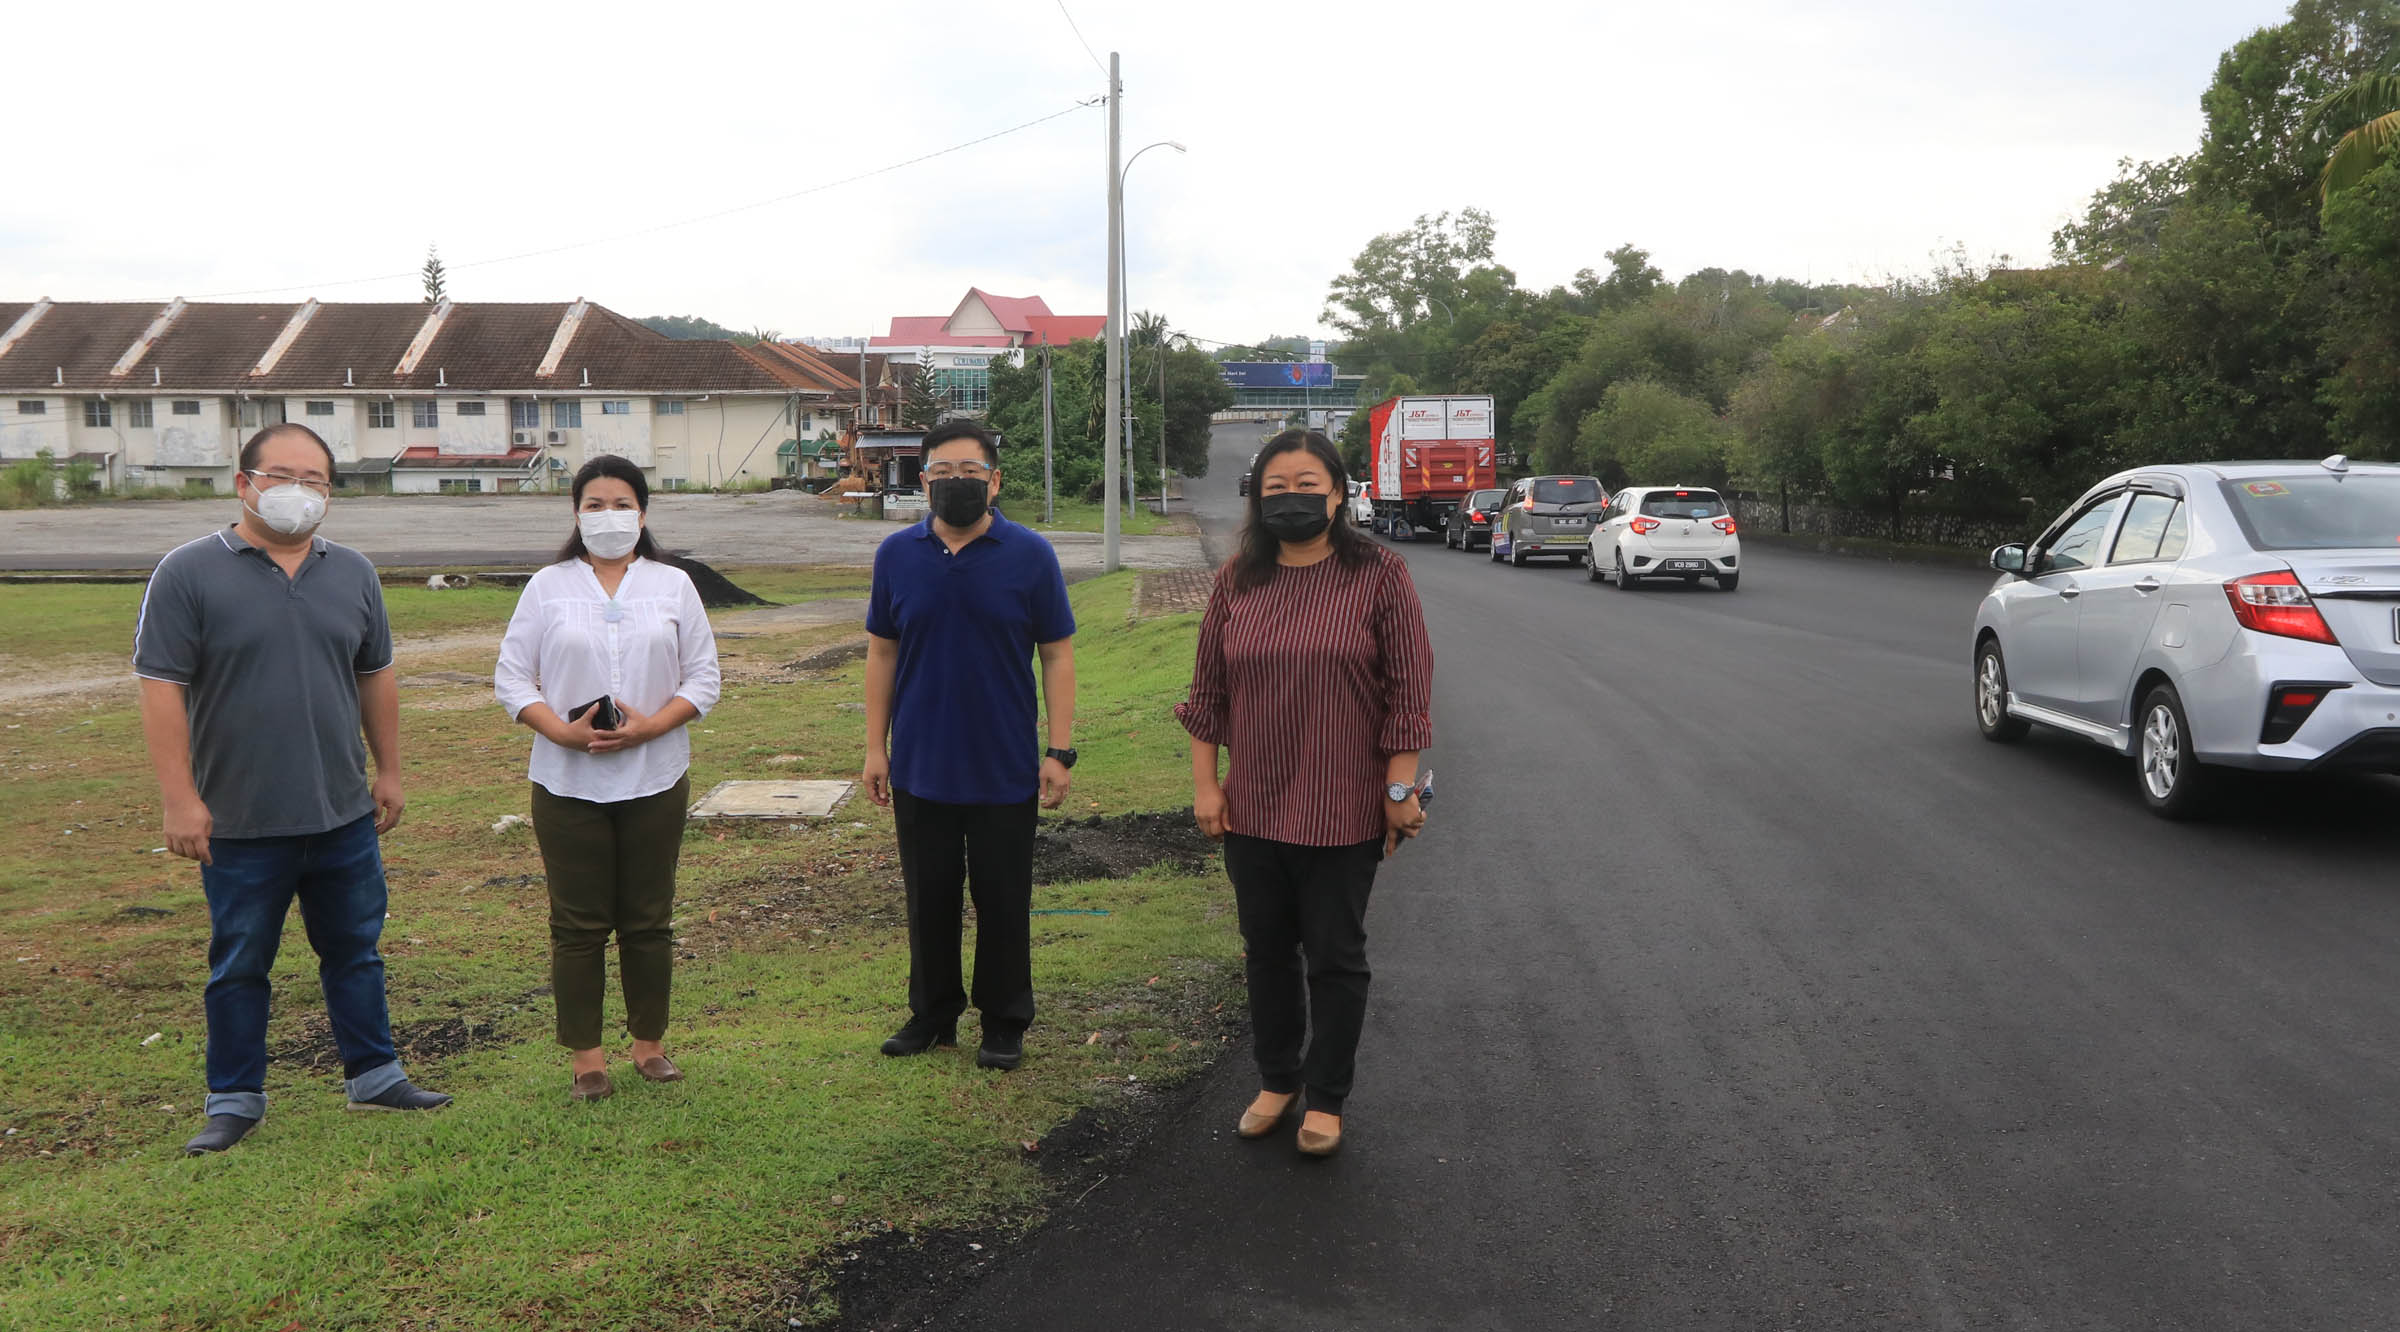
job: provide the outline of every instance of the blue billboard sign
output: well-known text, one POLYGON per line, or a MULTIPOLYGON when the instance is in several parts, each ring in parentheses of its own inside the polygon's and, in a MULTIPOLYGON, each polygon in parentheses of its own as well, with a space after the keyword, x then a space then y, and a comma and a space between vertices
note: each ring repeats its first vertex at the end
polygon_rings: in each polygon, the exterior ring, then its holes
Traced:
POLYGON ((1306 387, 1330 387, 1333 382, 1333 364, 1321 362, 1292 363, 1286 362, 1226 362, 1220 366, 1225 383, 1233 387, 1262 389, 1306 387))

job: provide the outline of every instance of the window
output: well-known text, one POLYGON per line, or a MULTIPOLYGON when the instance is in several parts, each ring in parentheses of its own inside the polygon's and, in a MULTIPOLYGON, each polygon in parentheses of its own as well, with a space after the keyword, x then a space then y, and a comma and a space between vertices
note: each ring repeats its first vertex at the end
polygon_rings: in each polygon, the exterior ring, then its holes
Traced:
POLYGON ((43 400, 19 400, 16 405, 18 414, 24 416, 36 416, 46 414, 47 403, 43 400))
POLYGON ((145 429, 154 428, 154 405, 150 399, 132 399, 127 403, 127 424, 129 428, 145 429))
POLYGON ((1701 520, 1725 516, 1727 511, 1721 498, 1716 492, 1704 490, 1655 490, 1643 495, 1640 512, 1649 517, 1701 520))
POLYGON ((630 415, 630 402, 625 400, 604 400, 601 404, 601 411, 603 415, 630 415))
POLYGON ((538 399, 511 399, 511 429, 538 429, 540 425, 540 412, 538 399))
POLYGON ((388 400, 372 401, 368 404, 368 427, 375 429, 386 429, 394 427, 396 419, 396 404, 388 400))
POLYGON ((684 415, 686 411, 685 401, 678 399, 659 399, 654 402, 654 414, 664 416, 677 416, 684 415))
POLYGON ((2125 521, 2112 548, 2109 563, 2120 564, 2179 559, 2185 543, 2180 501, 2167 495, 2140 492, 2132 497, 2125 521), (2171 528, 2174 536, 2172 553, 2165 548, 2171 528))
POLYGON ((1540 478, 1534 485, 1534 497, 1537 503, 1561 505, 1576 504, 1596 504, 1602 502, 1604 495, 1597 480, 1589 477, 1540 478))
POLYGON ((2043 550, 2037 574, 2051 574, 2090 567, 2097 560, 2101 541, 2117 512, 2122 496, 2112 496, 2073 518, 2043 550))
POLYGON ((479 401, 469 401, 455 404, 455 415, 462 417, 481 417, 486 415, 486 404, 479 401))
POLYGON ((553 402, 553 427, 560 429, 581 429, 581 400, 562 400, 553 402))
POLYGON ((2258 550, 2293 550, 2353 548, 2391 550, 2400 536, 2400 478, 2387 475, 2335 475, 2319 470, 2315 474, 2225 481, 2219 484, 2251 545, 2258 550))
POLYGON ((434 400, 412 400, 412 425, 419 429, 432 429, 438 427, 438 402, 434 400))
POLYGON ((171 404, 171 414, 179 416, 198 416, 200 412, 200 402, 196 400, 173 400, 171 404))
POLYGON ((113 423, 111 404, 103 399, 85 399, 83 405, 85 426, 90 427, 110 427, 113 423))
POLYGON ((480 493, 482 483, 480 478, 444 478, 437 481, 439 493, 449 494, 462 493, 480 493))
POLYGON ((313 401, 305 401, 304 408, 305 414, 312 417, 330 417, 334 415, 334 403, 330 401, 313 401))

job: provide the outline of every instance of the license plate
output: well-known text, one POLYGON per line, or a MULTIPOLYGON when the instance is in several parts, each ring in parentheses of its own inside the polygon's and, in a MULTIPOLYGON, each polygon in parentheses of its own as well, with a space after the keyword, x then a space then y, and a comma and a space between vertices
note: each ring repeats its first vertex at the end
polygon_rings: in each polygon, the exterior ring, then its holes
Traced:
POLYGON ((1673 571, 1704 571, 1709 567, 1707 561, 1683 559, 1664 561, 1666 568, 1673 571))
POLYGON ((1569 518, 1561 518, 1553 520, 1554 526, 1561 528, 1582 528, 1587 520, 1577 517, 1569 518))

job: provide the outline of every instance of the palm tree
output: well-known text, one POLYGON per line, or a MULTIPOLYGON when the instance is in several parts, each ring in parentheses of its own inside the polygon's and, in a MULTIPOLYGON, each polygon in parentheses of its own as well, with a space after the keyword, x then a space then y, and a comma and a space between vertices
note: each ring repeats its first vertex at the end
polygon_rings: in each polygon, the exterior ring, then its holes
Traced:
POLYGON ((2386 150, 2400 139, 2400 72, 2381 72, 2367 75, 2315 103, 2306 122, 2312 128, 2328 124, 2350 125, 2336 144, 2320 178, 2320 202, 2329 201, 2333 195, 2354 186, 2381 161, 2386 150))

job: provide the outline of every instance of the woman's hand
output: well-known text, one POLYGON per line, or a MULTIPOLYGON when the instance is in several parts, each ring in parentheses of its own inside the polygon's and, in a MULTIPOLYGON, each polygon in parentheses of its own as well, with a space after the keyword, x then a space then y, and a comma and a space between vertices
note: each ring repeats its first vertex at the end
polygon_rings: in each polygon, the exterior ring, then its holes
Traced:
POLYGON ((1194 812, 1197 823, 1202 832, 1213 840, 1221 842, 1228 830, 1228 801, 1220 783, 1209 782, 1195 787, 1194 812))
POLYGON ((591 752, 597 732, 592 724, 591 713, 587 713, 571 723, 554 713, 550 714, 547 724, 537 727, 542 735, 556 745, 574 752, 591 752))
POLYGON ((1384 854, 1388 857, 1395 852, 1402 841, 1418 836, 1427 818, 1416 793, 1413 789, 1406 801, 1400 802, 1385 801, 1384 806, 1387 822, 1387 834, 1384 854))
MULTIPOLYGON (((588 751, 595 754, 613 752, 634 747, 656 738, 660 733, 656 714, 641 714, 620 701, 616 704, 621 723, 616 729, 592 730, 588 751)), ((591 714, 587 713, 585 720, 589 720, 591 714)))

